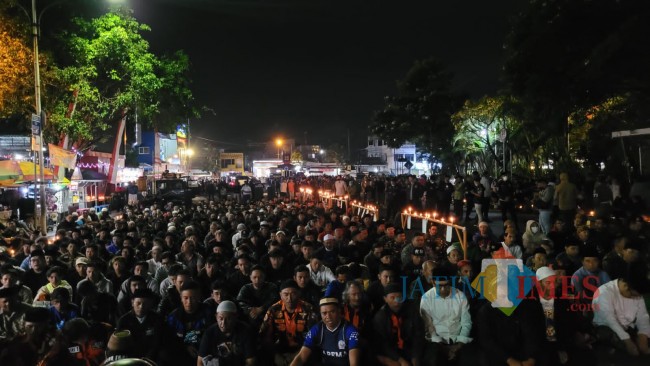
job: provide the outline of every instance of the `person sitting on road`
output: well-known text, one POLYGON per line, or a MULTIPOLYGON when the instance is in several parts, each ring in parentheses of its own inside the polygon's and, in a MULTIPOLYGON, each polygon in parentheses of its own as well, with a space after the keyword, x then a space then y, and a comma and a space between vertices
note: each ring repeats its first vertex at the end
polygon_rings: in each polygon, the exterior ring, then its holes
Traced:
POLYGON ((300 366, 305 365, 314 351, 319 352, 322 366, 337 365, 349 365, 354 366, 359 365, 360 355, 358 330, 352 325, 345 321, 342 317, 340 304, 336 298, 322 298, 319 303, 320 314, 322 320, 317 324, 312 327, 305 337, 305 341, 297 356, 294 359, 290 366, 300 366))
POLYGON ((196 366, 217 366, 222 365, 245 366, 251 366, 255 364, 255 338, 247 324, 237 319, 237 306, 231 301, 227 300, 220 303, 216 312, 216 324, 214 324, 207 329, 201 341, 196 362, 196 366))
POLYGON ((596 327, 597 340, 608 346, 621 350, 625 350, 629 355, 636 356, 640 354, 649 355, 650 349, 648 342, 650 335, 650 319, 643 298, 637 289, 641 286, 640 279, 630 276, 623 276, 616 280, 611 281, 599 287, 594 296, 593 307, 595 312, 593 322, 596 327))

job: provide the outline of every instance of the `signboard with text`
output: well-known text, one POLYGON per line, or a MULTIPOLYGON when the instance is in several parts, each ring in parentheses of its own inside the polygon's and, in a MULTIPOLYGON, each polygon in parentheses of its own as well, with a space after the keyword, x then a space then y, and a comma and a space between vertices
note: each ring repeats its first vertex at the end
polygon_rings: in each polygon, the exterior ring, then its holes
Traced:
POLYGON ((32 114, 31 123, 32 135, 34 136, 38 136, 40 135, 41 127, 41 121, 40 116, 36 115, 37 114, 32 114))

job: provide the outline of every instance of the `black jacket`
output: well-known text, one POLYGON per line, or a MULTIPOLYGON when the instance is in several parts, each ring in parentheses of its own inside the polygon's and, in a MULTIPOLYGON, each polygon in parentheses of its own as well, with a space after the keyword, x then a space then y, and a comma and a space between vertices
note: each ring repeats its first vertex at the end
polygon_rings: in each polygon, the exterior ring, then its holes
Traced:
POLYGON ((372 331, 370 334, 376 354, 388 357, 396 361, 401 357, 405 358, 409 363, 414 358, 420 359, 422 354, 424 343, 424 327, 417 304, 407 300, 396 315, 400 318, 401 322, 400 334, 404 343, 403 350, 398 349, 398 341, 397 334, 392 331, 392 326, 391 317, 392 311, 386 304, 375 314, 372 324, 372 331))
POLYGON ((306 287, 300 289, 300 298, 304 301, 308 302, 315 306, 319 306, 319 301, 321 297, 321 290, 314 283, 310 281, 306 287))
POLYGON ((121 317, 117 323, 117 330, 129 330, 134 338, 135 355, 138 357, 146 357, 154 360, 158 360, 158 354, 165 338, 170 337, 170 332, 166 326, 162 317, 153 311, 149 312, 142 323, 139 322, 133 311, 130 311, 121 317))
MULTIPOLYGON (((577 332, 580 331, 584 333, 588 332, 589 328, 588 322, 582 318, 582 314, 571 309, 572 301, 568 299, 561 299, 558 291, 553 304, 553 318, 556 340, 552 346, 555 349, 563 351, 567 351, 571 347, 574 342, 574 337, 577 332)), ((539 301, 539 295, 535 288, 530 295, 539 301)), ((543 309, 542 310, 542 314, 544 314, 543 309)))
POLYGON ((493 308, 491 303, 487 303, 479 310, 477 322, 479 343, 487 366, 501 366, 506 364, 507 359, 511 357, 521 360, 532 358, 538 361, 541 356, 545 333, 545 323, 542 307, 538 300, 523 300, 509 317, 497 308, 493 308))

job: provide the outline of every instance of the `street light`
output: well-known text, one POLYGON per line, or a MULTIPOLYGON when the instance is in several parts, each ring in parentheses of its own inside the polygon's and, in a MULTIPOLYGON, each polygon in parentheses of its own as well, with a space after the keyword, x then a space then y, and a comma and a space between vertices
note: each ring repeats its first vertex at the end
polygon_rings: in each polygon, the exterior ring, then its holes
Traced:
POLYGON ((281 147, 283 144, 283 140, 281 138, 277 138, 275 141, 276 144, 278 148, 278 159, 281 159, 280 152, 281 147))

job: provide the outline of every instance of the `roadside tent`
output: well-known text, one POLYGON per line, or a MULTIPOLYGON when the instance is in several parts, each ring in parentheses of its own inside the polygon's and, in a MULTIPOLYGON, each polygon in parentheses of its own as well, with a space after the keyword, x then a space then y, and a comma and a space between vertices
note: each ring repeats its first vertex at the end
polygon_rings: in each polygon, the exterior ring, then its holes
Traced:
POLYGON ((11 160, 5 160, 0 162, 0 186, 6 186, 13 185, 17 179, 18 180, 22 178, 22 172, 20 166, 17 161, 11 160))

